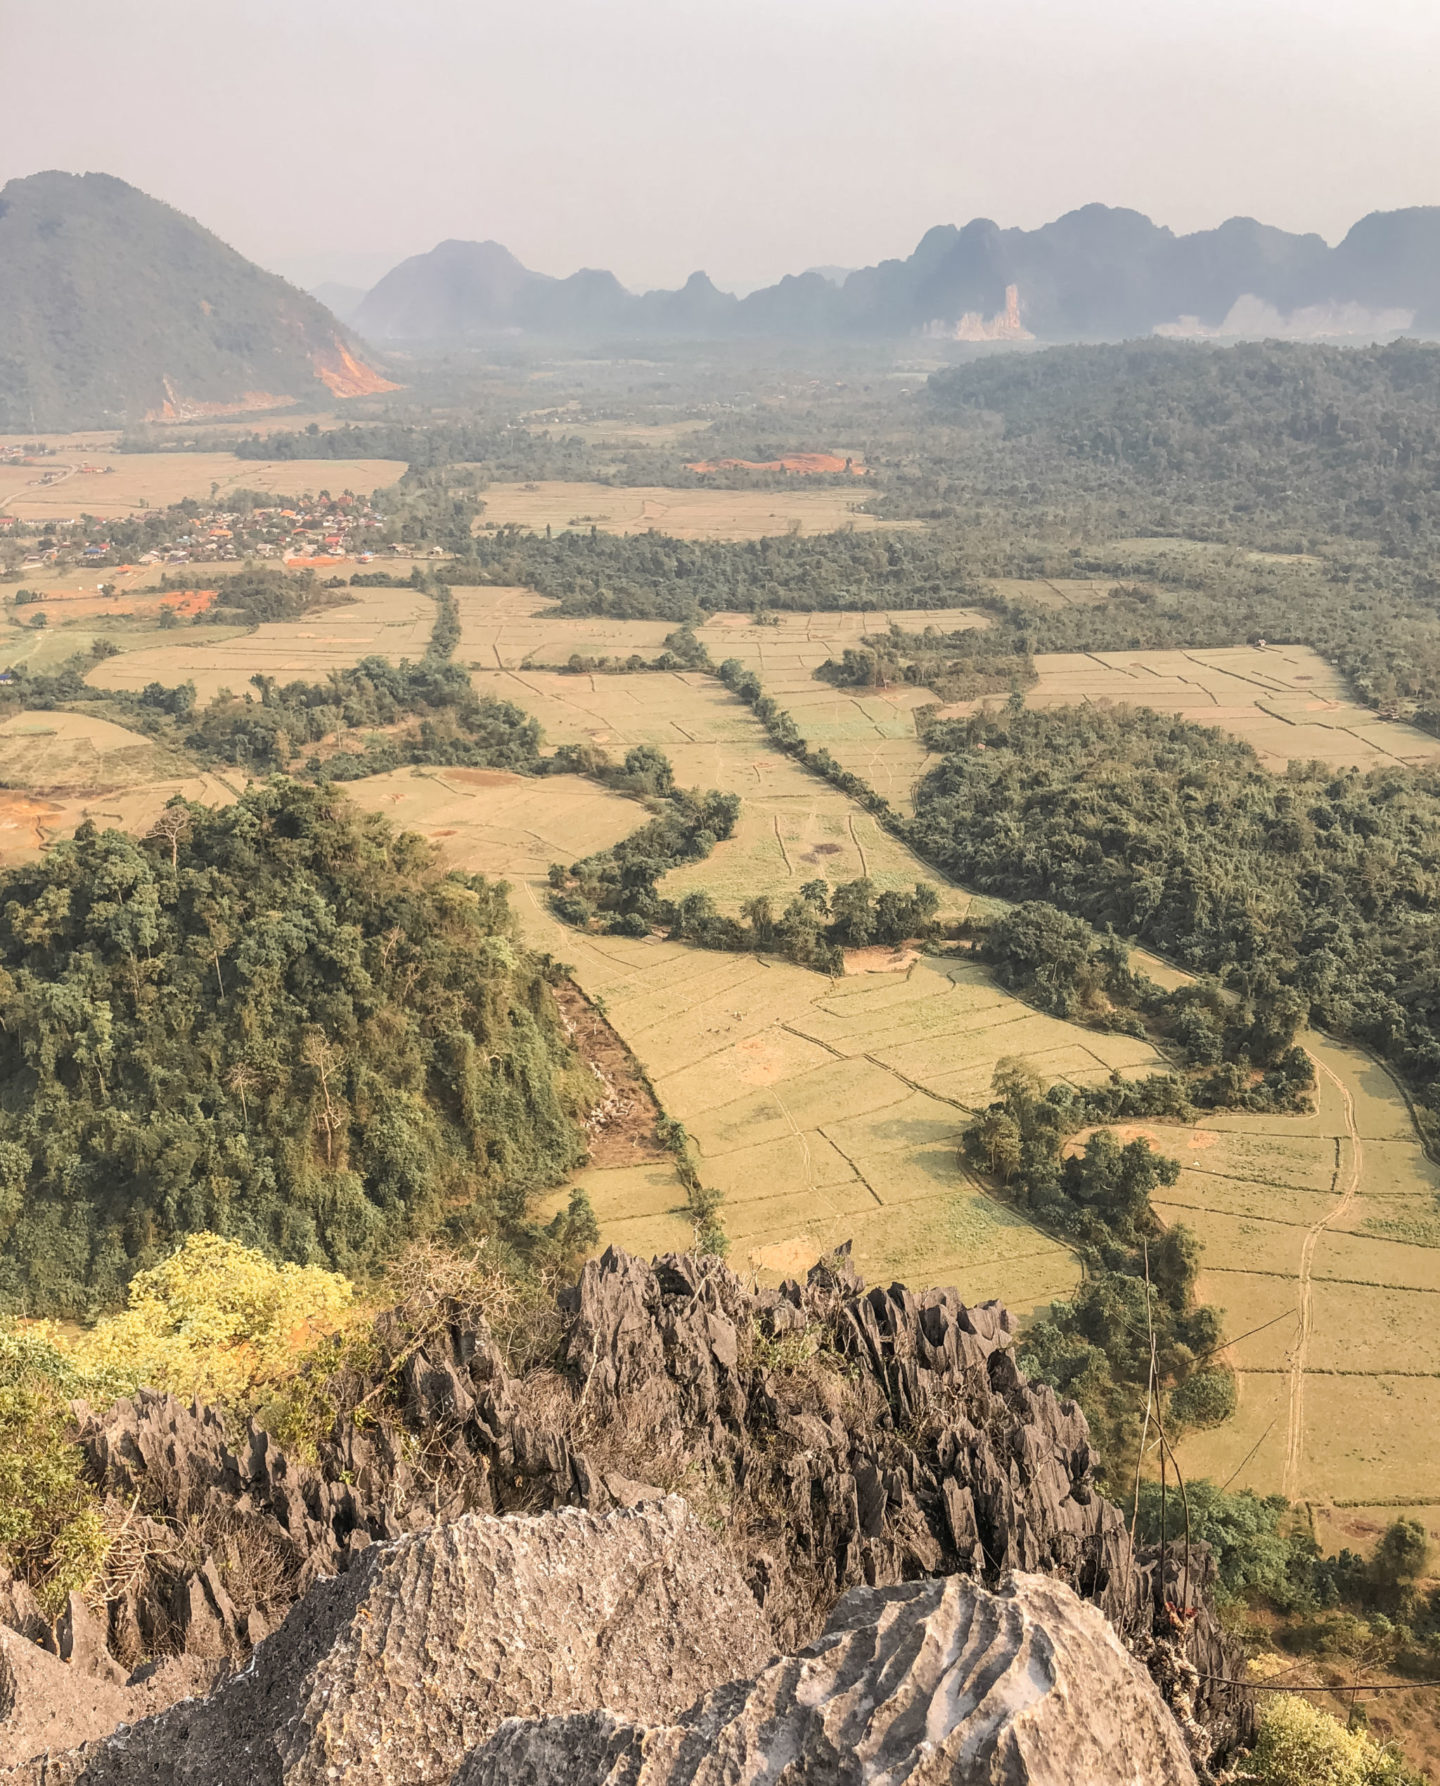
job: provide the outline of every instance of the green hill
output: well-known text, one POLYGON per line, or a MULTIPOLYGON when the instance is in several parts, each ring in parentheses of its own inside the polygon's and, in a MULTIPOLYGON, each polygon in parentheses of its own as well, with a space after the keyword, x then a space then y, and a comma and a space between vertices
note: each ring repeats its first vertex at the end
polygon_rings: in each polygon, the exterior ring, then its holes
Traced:
POLYGON ((335 792, 274 780, 222 809, 168 807, 169 834, 142 841, 88 824, 37 862, 0 877, 0 1311, 86 1314, 118 1300, 129 1277, 196 1230, 215 1230, 283 1258, 359 1271, 402 1240, 451 1220, 525 1244, 529 1193, 561 1181, 586 1152, 579 1120, 594 1098, 594 1080, 569 1045, 543 962, 518 944, 501 885, 445 871, 428 843, 354 810, 335 792))
POLYGON ((59 429, 274 406, 291 400, 322 402, 390 387, 366 361, 358 343, 317 300, 255 266, 193 220, 110 175, 46 172, 11 181, 0 190, 0 429, 59 429))

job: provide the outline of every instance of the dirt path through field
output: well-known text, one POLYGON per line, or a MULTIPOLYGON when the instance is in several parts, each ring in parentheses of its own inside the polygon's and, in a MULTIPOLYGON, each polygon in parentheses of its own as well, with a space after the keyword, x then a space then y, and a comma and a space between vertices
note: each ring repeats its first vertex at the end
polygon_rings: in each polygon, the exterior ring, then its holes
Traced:
POLYGON ((1312 1266, 1316 1247, 1327 1227, 1347 1213, 1360 1185, 1364 1155, 1356 1118, 1354 1099, 1348 1084, 1313 1053, 1309 1054, 1318 1074, 1329 1080, 1340 1093, 1350 1152, 1348 1166, 1343 1157, 1343 1143, 1337 1141, 1336 1187, 1344 1186, 1338 1202, 1306 1231, 1300 1257, 1298 1292, 1299 1329, 1291 1358, 1287 1441, 1281 1491, 1290 1499, 1296 1498, 1304 1441, 1305 1380, 1313 1315, 1312 1266))

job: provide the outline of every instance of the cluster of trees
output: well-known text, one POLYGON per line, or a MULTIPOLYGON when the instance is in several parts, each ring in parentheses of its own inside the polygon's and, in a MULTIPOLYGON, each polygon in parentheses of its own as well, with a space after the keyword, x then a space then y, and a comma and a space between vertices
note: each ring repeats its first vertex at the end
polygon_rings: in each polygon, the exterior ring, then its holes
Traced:
POLYGON ((987 627, 946 634, 932 625, 915 634, 893 625, 888 634, 867 637, 859 647, 844 647, 841 659, 831 659, 816 669, 816 676, 842 687, 873 689, 899 685, 926 687, 943 703, 1021 690, 1034 684, 1037 675, 1028 638, 1021 628, 987 627))
POLYGON ((8 1091, 0 1119, 0 1300, 17 1309, 82 1315, 116 1301, 126 1281, 188 1231, 216 1230, 281 1258, 350 1270, 366 1265, 407 1234, 460 1216, 507 1233, 524 1231, 529 1193, 559 1180, 585 1153, 578 1118, 593 1095, 568 1043, 541 962, 517 946, 502 886, 440 869, 431 845, 350 809, 336 792, 274 779, 218 811, 172 803, 146 840, 83 825, 72 840, 0 878, 0 1072, 8 1091))
POLYGON ((928 534, 843 531, 806 538, 786 536, 739 542, 689 542, 656 533, 622 536, 569 530, 549 537, 507 528, 476 538, 468 555, 442 567, 447 582, 526 586, 560 601, 560 614, 662 619, 684 624, 712 611, 922 609, 962 604, 984 593, 974 581, 971 556, 960 539, 928 534))
POLYGON ((1088 923, 1045 901, 1024 901, 991 924, 984 933, 984 951, 1000 982, 1052 1014, 1107 1030, 1148 1036, 1167 1048, 1184 1074, 1184 1094, 1195 1108, 1239 1108, 1259 1112, 1294 1110, 1306 1104, 1314 1083, 1313 1064, 1294 1039, 1308 1012, 1304 997, 1269 973, 1231 966, 1224 986, 1210 976, 1168 991, 1132 968, 1125 943, 1111 931, 1099 937, 1088 923))
POLYGON ((1267 341, 1224 348, 1151 341, 1112 346, 1069 346, 1034 355, 995 356, 931 375, 928 398, 935 418, 965 421, 981 439, 997 478, 1004 469, 1058 489, 1083 489, 1169 517, 1167 531, 1264 545, 1274 536, 1376 541, 1388 551, 1429 558, 1440 545, 1440 348, 1410 340, 1360 349, 1267 341))
MULTIPOLYGON (((1148 944, 1198 973, 1217 976, 1263 1019, 1266 1007, 1282 1015, 1281 1034, 1295 1015, 1366 1042, 1398 1068, 1432 1112, 1440 1101, 1440 776, 1397 766, 1363 774, 1294 763, 1284 777, 1265 772, 1249 746, 1220 732, 1145 710, 1084 708, 988 714, 935 726, 928 736, 942 760, 919 784, 910 836, 922 853, 964 884, 1016 900, 1042 902, 1148 944)), ((1211 1049, 1223 1012, 1197 1009, 1186 1020, 1194 1059, 1211 1049)))
POLYGON ((1219 1313, 1194 1299, 1200 1247, 1184 1226, 1162 1227, 1151 1206, 1151 1194, 1177 1180, 1179 1164, 1141 1138, 1122 1144, 1106 1126, 1120 1114, 1179 1114, 1186 1108, 1183 1085, 1168 1077, 1081 1092, 1063 1082, 1049 1087, 1026 1061, 1010 1057, 996 1063, 995 1101, 963 1134, 963 1151, 973 1163, 993 1174, 1036 1222, 1074 1242, 1087 1263, 1086 1278, 1074 1297, 1025 1331, 1019 1352, 1024 1369, 1081 1404, 1102 1452, 1106 1479, 1117 1490, 1134 1470, 1151 1380, 1166 1397, 1171 1437, 1181 1426, 1217 1424, 1235 1409, 1233 1376, 1210 1361, 1221 1343, 1219 1313), (1080 1149, 1072 1139, 1093 1128, 1080 1149))
POLYGON ((549 871, 553 908, 564 921, 588 929, 598 918, 611 933, 641 937, 661 925, 683 935, 683 922, 675 902, 661 899, 657 883, 675 867, 708 856, 717 842, 731 835, 739 815, 740 797, 711 790, 703 794, 677 789, 669 760, 649 745, 630 749, 617 775, 597 752, 574 749, 557 753, 556 766, 583 770, 650 800, 657 809, 656 816, 620 842, 570 865, 552 864, 549 871))

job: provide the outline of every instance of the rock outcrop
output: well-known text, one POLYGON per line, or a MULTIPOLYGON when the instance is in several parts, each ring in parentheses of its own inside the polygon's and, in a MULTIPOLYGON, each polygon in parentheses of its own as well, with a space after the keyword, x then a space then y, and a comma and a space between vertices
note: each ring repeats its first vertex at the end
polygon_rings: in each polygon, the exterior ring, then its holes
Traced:
POLYGON ((342 1409, 365 1403, 365 1424, 340 1414, 308 1464, 255 1428, 234 1441, 214 1414, 147 1393, 83 1420, 82 1441, 95 1476, 123 1508, 149 1559, 116 1583, 106 1611, 108 1650, 123 1666, 174 1652, 243 1664, 299 1598, 379 1545, 471 1513, 498 1515, 571 1507, 601 1514, 658 1496, 653 1484, 682 1485, 741 1572, 783 1652, 813 1641, 845 1591, 964 1572, 993 1587, 1011 1570, 1055 1576, 1104 1611, 1129 1649, 1147 1663, 1202 1751, 1224 1752, 1245 1729, 1249 1711, 1218 1681, 1233 1674, 1207 1595, 1207 1557, 1136 1558, 1121 1513, 1097 1492, 1088 1429, 1077 1407, 1025 1379, 1012 1358, 1013 1324, 998 1303, 966 1307, 951 1290, 864 1289, 840 1258, 777 1290, 750 1290, 717 1260, 672 1255, 647 1263, 613 1250, 589 1264, 564 1302, 551 1364, 516 1376, 482 1319, 452 1304, 428 1310, 422 1327, 381 1321, 371 1375, 327 1386, 342 1409))
POLYGON ((790 1786, 858 1786, 864 1781, 960 1786, 1192 1786, 1197 1778, 1179 1730, 1149 1676, 1125 1650, 1104 1617, 1054 1580, 1016 1573, 995 1594, 960 1576, 847 1593, 820 1639, 797 1656, 778 1659, 756 1677, 715 1690, 672 1725, 645 1727, 604 1712, 509 1721, 455 1774, 454 1786, 724 1786, 783 1778, 790 1786))
POLYGON ((334 1779, 363 1779, 372 1786, 419 1786, 448 1781, 465 1754, 508 1717, 607 1706, 628 1717, 662 1722, 738 1672, 759 1669, 774 1653, 770 1633, 743 1581, 678 1498, 600 1517, 570 1509, 536 1518, 468 1518, 365 1551, 344 1575, 317 1584, 239 1674, 229 1677, 207 1700, 186 1702, 65 1759, 55 1757, 17 1777, 39 1785, 124 1786, 161 1779, 183 1786, 311 1786, 334 1779))

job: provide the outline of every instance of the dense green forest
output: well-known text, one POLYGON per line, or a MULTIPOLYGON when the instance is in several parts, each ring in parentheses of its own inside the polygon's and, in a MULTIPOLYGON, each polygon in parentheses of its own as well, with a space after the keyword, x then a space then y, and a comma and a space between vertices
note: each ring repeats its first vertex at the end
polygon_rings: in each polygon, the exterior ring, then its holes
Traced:
POLYGON ((925 855, 967 886, 1015 899, 1043 901, 1156 948, 1194 971, 1218 976, 1248 1005, 1282 1009, 1365 1042, 1395 1065, 1430 1112, 1440 1111, 1440 784, 1435 772, 1389 768, 1366 774, 1293 764, 1285 777, 1266 772, 1248 745, 1225 734, 1143 709, 1071 708, 1031 712, 1014 709, 934 726, 928 738, 943 760, 920 781, 911 836, 925 855))
POLYGON ((577 1065, 546 982, 547 966, 516 944, 502 886, 440 868, 431 845, 350 809, 337 792, 274 779, 224 809, 171 805, 166 825, 144 842, 88 824, 41 859, 0 878, 0 1297, 14 1309, 82 1314, 116 1300, 127 1278, 195 1229, 231 1234, 276 1256, 358 1270, 409 1233, 455 1218, 524 1235, 528 1193, 558 1181, 585 1153, 579 1122, 594 1083, 577 1065))
POLYGON ((1165 530, 1265 547, 1278 532, 1314 543, 1339 537, 1373 541, 1408 557, 1432 557, 1440 546, 1440 346, 1401 340, 1384 346, 1351 348, 1270 341, 1226 347, 1151 341, 993 356, 931 376, 928 402, 933 417, 967 424, 975 439, 955 449, 967 462, 978 454, 992 467, 986 494, 998 494, 1005 474, 1021 470, 1052 499, 1074 493, 1143 507, 1170 520, 1165 530))

